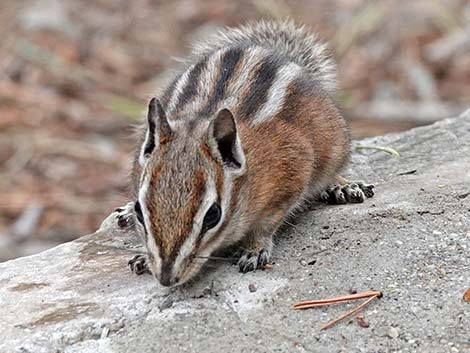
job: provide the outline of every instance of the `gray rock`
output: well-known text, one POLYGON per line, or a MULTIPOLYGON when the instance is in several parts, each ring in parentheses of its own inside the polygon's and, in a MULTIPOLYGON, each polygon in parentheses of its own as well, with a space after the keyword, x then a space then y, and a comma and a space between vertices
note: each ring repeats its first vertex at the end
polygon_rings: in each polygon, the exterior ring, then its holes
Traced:
POLYGON ((352 352, 470 352, 470 305, 462 300, 463 293, 470 285, 470 111, 458 118, 446 120, 431 126, 361 141, 360 145, 393 147, 401 153, 399 158, 380 151, 363 150, 353 155, 349 177, 376 183, 376 196, 362 204, 334 206, 315 205, 278 236, 273 269, 241 275, 235 266, 224 263, 208 269, 190 284, 171 290, 163 288, 149 275, 133 276, 127 266, 127 260, 141 250, 138 239, 132 231, 119 229, 113 213, 97 232, 39 254, 0 263, 0 352, 333 352, 343 351, 352 352), (294 312, 291 304, 303 300, 324 298, 347 294, 352 287, 359 292, 373 289, 383 291, 384 297, 372 303, 362 312, 370 326, 366 331, 353 318, 321 332, 320 326, 351 308, 351 304, 294 312), (298 258, 317 260, 312 266, 303 266, 298 258), (257 291, 251 293, 248 286, 256 282, 257 291), (328 237, 321 237, 323 229, 328 229, 328 237), (211 288, 210 295, 204 295, 204 288, 211 288))

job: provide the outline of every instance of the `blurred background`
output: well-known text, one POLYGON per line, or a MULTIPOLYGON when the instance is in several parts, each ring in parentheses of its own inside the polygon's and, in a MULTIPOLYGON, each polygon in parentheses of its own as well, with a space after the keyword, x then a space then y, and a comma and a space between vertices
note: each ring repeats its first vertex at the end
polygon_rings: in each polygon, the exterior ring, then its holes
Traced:
POLYGON ((339 65, 340 93, 338 98, 352 127, 354 138, 400 131, 456 115, 470 105, 470 2, 465 0, 434 1, 288 0, 186 0, 164 1, 138 0, 0 0, 0 261, 34 253, 94 231, 106 215, 126 201, 126 186, 133 144, 130 126, 138 121, 149 97, 159 91, 170 75, 176 58, 185 55, 195 40, 225 25, 233 26, 252 19, 290 17, 311 27, 327 40, 339 65))

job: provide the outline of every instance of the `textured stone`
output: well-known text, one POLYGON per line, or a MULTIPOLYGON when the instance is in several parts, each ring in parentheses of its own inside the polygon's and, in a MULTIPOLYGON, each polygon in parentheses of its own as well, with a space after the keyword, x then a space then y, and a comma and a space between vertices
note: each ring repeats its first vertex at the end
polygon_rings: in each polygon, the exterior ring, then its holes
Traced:
POLYGON ((390 351, 413 352, 470 352, 470 308, 462 299, 462 294, 470 285, 470 111, 460 117, 403 133, 367 139, 356 144, 392 147, 401 153, 399 158, 380 151, 362 150, 353 155, 349 176, 376 184, 376 196, 362 204, 334 206, 314 205, 278 236, 274 256, 275 264, 272 269, 241 275, 236 267, 226 263, 214 264, 188 285, 171 290, 161 287, 150 275, 134 276, 127 267, 127 260, 141 250, 137 237, 130 231, 119 229, 113 213, 97 232, 36 255, 0 263, 0 352, 296 352, 381 352, 390 351), (351 308, 351 304, 294 312, 292 303, 302 300, 324 298, 372 289, 384 291, 383 298, 374 302, 362 312, 370 328, 364 330, 351 318, 325 331, 319 331, 321 325, 351 308), (250 292, 250 285, 255 285, 258 290, 250 292))

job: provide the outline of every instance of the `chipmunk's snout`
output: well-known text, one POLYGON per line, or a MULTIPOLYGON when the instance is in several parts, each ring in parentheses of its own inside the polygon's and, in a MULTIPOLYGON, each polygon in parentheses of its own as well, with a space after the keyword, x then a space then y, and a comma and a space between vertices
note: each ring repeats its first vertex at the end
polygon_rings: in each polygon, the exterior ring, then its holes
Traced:
POLYGON ((175 276, 173 272, 173 262, 168 261, 164 261, 162 264, 160 273, 156 276, 161 285, 168 287, 174 286, 174 285, 178 284, 180 280, 179 276, 175 276))
POLYGON ((179 277, 174 277, 169 273, 162 273, 160 277, 158 279, 161 285, 168 287, 170 287, 178 283, 179 281, 179 277))

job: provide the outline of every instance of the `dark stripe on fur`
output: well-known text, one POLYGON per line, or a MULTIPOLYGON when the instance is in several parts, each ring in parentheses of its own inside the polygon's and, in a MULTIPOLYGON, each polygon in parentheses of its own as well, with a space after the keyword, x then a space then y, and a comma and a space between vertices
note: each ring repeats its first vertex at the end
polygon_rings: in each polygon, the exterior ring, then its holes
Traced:
POLYGON ((184 106, 189 100, 198 94, 197 90, 198 88, 198 81, 205 66, 206 66, 208 58, 206 57, 196 63, 188 77, 188 81, 184 87, 183 90, 176 103, 176 110, 179 110, 179 108, 184 106))
POLYGON ((162 105, 165 110, 167 109, 169 102, 174 91, 177 83, 181 76, 181 74, 178 74, 170 83, 162 95, 160 100, 162 105))
POLYGON ((201 112, 202 115, 207 115, 211 113, 220 101, 224 99, 226 91, 227 86, 230 80, 234 74, 237 68, 237 66, 243 54, 243 49, 239 47, 235 47, 230 49, 224 53, 221 59, 221 63, 216 83, 212 92, 211 96, 206 105, 201 112))
POLYGON ((249 88, 248 92, 245 96, 245 98, 240 107, 240 117, 243 118, 253 117, 256 112, 266 103, 269 89, 272 85, 275 79, 277 70, 281 67, 284 62, 282 59, 273 55, 269 55, 259 66, 254 76, 254 81, 249 88))

